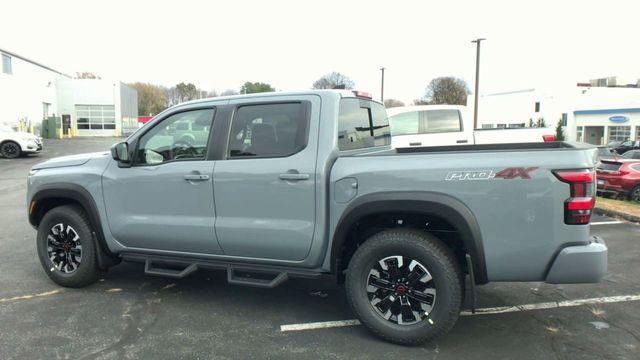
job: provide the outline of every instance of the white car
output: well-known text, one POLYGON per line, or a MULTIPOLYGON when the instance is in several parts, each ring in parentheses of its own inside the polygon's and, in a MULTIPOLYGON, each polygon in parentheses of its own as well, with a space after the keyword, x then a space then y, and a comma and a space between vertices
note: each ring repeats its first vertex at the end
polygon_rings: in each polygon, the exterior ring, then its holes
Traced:
POLYGON ((16 158, 24 154, 33 154, 42 151, 42 138, 38 136, 25 132, 19 132, 14 130, 8 126, 0 124, 0 156, 7 158, 16 158))
POLYGON ((396 148, 482 144, 515 143, 549 142, 555 140, 554 130, 549 128, 503 128, 473 129, 473 118, 467 115, 467 107, 456 105, 422 105, 398 107, 387 109, 392 137, 392 146, 396 148))

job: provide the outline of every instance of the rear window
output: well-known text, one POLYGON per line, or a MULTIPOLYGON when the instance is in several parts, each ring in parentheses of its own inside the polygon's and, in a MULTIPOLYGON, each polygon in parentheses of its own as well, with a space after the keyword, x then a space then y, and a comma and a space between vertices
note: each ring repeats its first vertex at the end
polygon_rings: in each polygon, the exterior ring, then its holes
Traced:
POLYGON ((607 171, 618 171, 621 165, 621 163, 617 162, 600 162, 597 167, 598 170, 607 171))
POLYGON ((389 145, 391 141, 390 129, 385 109, 381 104, 371 101, 355 98, 343 98, 340 103, 338 131, 338 144, 340 150, 349 150, 389 145))
POLYGON ((440 110, 429 110, 406 112, 395 115, 389 118, 392 135, 406 135, 451 132, 458 132, 462 131, 462 125, 460 113, 457 109, 442 109, 440 110))

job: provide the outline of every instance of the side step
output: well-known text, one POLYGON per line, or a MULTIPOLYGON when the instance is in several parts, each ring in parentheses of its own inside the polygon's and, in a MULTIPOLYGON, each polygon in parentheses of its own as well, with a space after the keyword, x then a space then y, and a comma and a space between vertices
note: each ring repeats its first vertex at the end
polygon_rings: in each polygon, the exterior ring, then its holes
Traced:
POLYGON ((185 267, 181 270, 176 269, 172 268, 161 268, 153 267, 153 263, 151 259, 145 259, 145 274, 149 275, 162 276, 173 278, 183 278, 189 275, 197 270, 198 268, 197 264, 193 263, 185 267))
POLYGON ((288 274, 285 272, 274 273, 264 272, 258 272, 250 270, 237 269, 233 267, 227 267, 227 277, 228 283, 232 284, 268 288, 273 288, 288 280, 288 274))
POLYGON ((270 265, 234 263, 216 260, 183 258, 135 253, 125 253, 120 256, 126 261, 145 262, 144 272, 148 275, 169 277, 176 279, 184 278, 200 269, 226 270, 229 284, 269 288, 276 287, 291 278, 299 278, 314 279, 333 284, 336 278, 315 269, 305 269, 270 265))

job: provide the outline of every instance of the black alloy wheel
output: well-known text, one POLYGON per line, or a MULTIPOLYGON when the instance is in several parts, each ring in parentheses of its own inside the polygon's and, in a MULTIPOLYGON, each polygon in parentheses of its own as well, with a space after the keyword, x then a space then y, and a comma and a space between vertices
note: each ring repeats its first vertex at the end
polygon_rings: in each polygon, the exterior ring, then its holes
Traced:
POLYGON ((0 147, 0 154, 6 158, 12 159, 16 158, 20 156, 21 150, 20 145, 12 141, 10 141, 3 143, 0 147))
POLYGON ((419 322, 429 315, 435 304, 436 296, 436 289, 432 276, 423 264, 409 257, 398 255, 393 255, 380 260, 371 268, 367 281, 367 291, 370 303, 379 316, 395 324, 402 325, 411 325, 419 322))

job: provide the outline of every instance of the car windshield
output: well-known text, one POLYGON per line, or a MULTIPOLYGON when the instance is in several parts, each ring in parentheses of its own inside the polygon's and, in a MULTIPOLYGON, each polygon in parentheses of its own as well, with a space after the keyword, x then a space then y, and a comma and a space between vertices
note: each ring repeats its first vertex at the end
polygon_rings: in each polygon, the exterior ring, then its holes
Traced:
POLYGON ((6 125, 0 125, 0 131, 3 132, 15 132, 15 130, 14 130, 10 127, 6 125))

